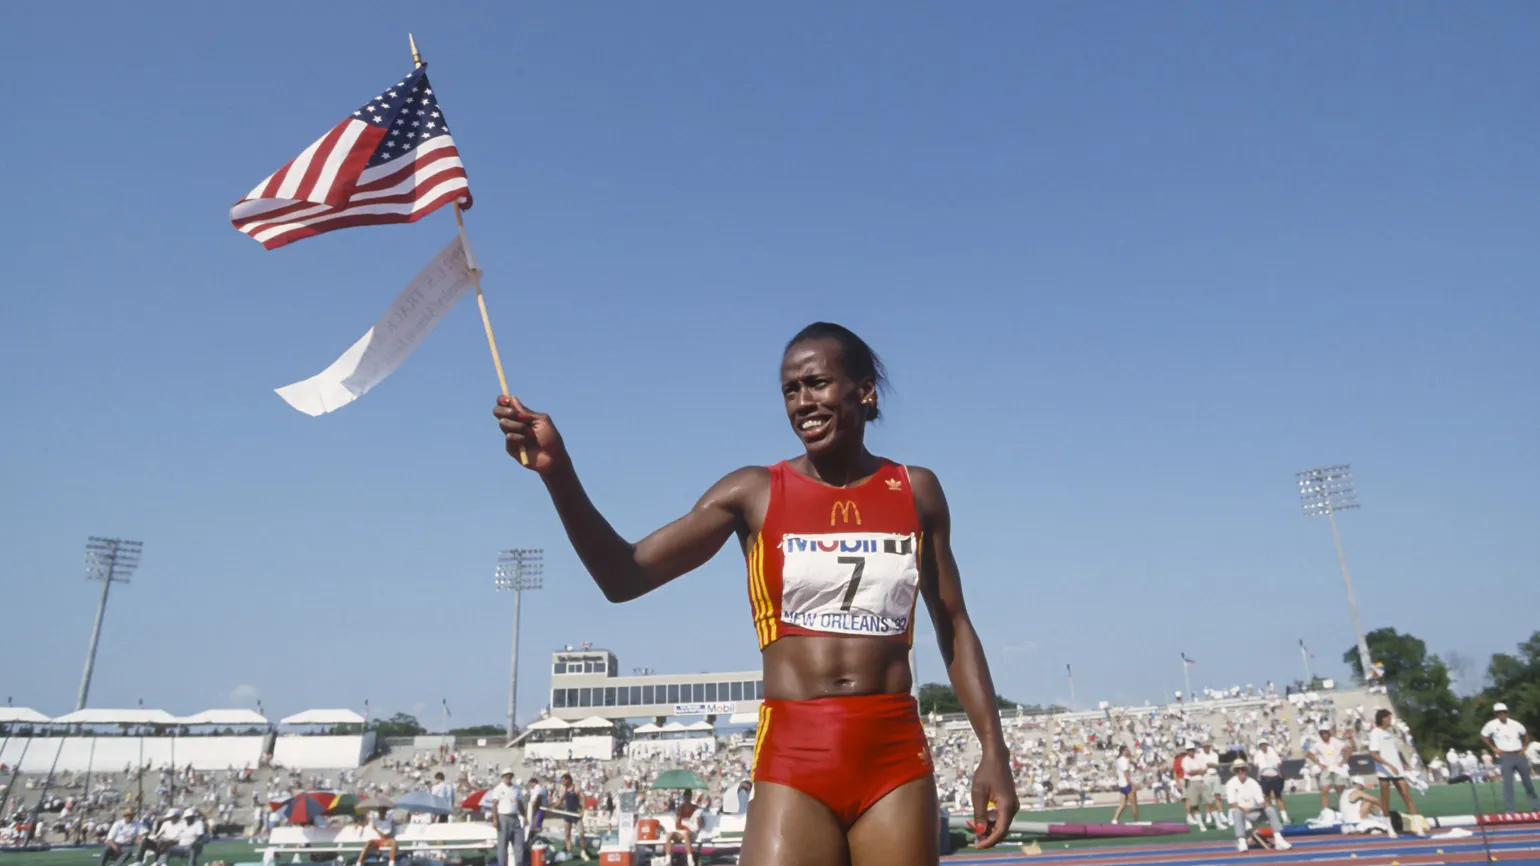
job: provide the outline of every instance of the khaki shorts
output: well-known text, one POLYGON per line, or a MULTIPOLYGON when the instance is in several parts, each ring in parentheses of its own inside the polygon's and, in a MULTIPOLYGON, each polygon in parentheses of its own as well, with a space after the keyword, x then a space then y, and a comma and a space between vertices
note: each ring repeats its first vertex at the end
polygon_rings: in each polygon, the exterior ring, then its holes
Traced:
POLYGON ((1211 801, 1212 794, 1204 777, 1188 778, 1185 783, 1184 798, 1188 806, 1197 807, 1202 806, 1211 801))

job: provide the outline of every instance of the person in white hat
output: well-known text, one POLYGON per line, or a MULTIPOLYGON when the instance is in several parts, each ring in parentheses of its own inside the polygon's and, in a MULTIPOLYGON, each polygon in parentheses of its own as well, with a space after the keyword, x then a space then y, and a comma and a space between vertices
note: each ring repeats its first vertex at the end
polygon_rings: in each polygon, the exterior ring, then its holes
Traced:
POLYGON ((1283 757, 1277 750, 1273 749, 1268 741, 1260 740, 1253 761, 1257 770, 1257 780, 1268 800, 1279 812, 1284 823, 1290 820, 1282 797, 1284 780, 1281 770, 1283 757))
POLYGON ((483 808, 492 805, 498 838, 498 845, 496 861, 500 866, 522 866, 526 861, 526 849, 524 845, 524 833, 520 818, 520 789, 516 786, 513 770, 505 770, 501 776, 501 782, 484 795, 483 808))
POLYGON ((1480 733, 1483 742, 1497 757, 1498 766, 1502 776, 1506 812, 1516 812, 1514 776, 1519 776, 1528 796, 1531 810, 1540 811, 1540 802, 1533 783, 1526 751, 1531 744, 1525 725, 1509 718, 1508 705, 1498 702, 1493 707, 1496 716, 1482 727, 1480 733))
POLYGON ((1318 766, 1322 809, 1330 808, 1329 795, 1331 788, 1335 787, 1339 800, 1344 789, 1351 782, 1347 762, 1352 753, 1351 745, 1347 741, 1336 737, 1330 723, 1322 722, 1318 732, 1319 738, 1306 754, 1306 758, 1318 766))
POLYGON ((1246 830, 1248 822, 1258 822, 1265 814, 1272 830, 1274 847, 1279 850, 1287 850, 1293 846, 1283 837, 1281 822, 1277 810, 1267 803, 1266 796, 1257 781, 1249 777, 1249 766, 1245 760, 1236 760, 1229 766, 1233 774, 1224 787, 1225 799, 1230 805, 1230 819, 1234 829, 1237 842, 1237 851, 1243 852, 1248 849, 1246 830))

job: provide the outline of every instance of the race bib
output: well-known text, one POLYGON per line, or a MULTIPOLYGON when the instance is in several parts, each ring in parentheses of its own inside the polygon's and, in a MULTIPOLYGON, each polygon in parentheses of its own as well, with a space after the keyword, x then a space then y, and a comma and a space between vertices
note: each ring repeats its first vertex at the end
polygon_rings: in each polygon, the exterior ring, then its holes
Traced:
POLYGON ((919 580, 916 537, 909 535, 858 532, 783 536, 781 546, 783 551, 781 621, 808 630, 844 634, 882 636, 907 634, 919 580))

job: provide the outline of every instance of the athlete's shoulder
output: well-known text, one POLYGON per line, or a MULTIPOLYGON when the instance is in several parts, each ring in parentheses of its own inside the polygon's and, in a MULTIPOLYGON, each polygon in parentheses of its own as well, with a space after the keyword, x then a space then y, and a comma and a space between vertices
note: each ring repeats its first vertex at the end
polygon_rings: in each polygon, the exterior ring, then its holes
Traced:
POLYGON ((744 466, 729 472, 714 484, 702 497, 697 507, 712 505, 726 506, 740 511, 749 507, 758 498, 763 497, 770 484, 770 468, 762 466, 744 466))

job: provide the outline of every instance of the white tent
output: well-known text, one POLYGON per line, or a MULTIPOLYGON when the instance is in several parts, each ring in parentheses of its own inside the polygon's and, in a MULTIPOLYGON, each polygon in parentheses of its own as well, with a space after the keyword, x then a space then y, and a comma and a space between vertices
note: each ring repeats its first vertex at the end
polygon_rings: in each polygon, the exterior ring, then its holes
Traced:
POLYGON ((758 712, 744 712, 742 713, 733 713, 728 720, 728 725, 757 725, 758 721, 758 712))
POLYGON ((685 727, 684 730, 691 731, 705 731, 709 732, 714 731, 714 726, 710 723, 703 721, 697 721, 685 727))
POLYGON ((527 730, 564 730, 574 726, 565 721, 558 718, 551 717, 532 723, 527 726, 527 730))
POLYGON ((362 724, 366 721, 364 717, 350 710, 342 709, 315 709, 301 712, 287 717, 281 720, 281 724, 290 725, 362 724))
POLYGON ((265 717, 255 711, 243 709, 217 709, 205 711, 177 719, 178 723, 184 725, 267 725, 268 721, 265 717))
POLYGON ((179 720, 164 710, 152 709, 81 709, 53 719, 53 724, 97 724, 101 725, 122 724, 157 724, 168 725, 177 724, 179 720))
POLYGON ((572 727, 577 728, 591 729, 596 728, 613 729, 614 723, 610 720, 595 716, 586 718, 573 724, 572 727))
POLYGON ((653 723, 649 722, 638 727, 633 730, 633 734, 642 734, 657 733, 663 729, 653 723))
POLYGON ((30 708, 22 707, 0 707, 0 724, 25 723, 46 723, 50 721, 48 717, 30 708))
POLYGON ((685 731, 687 729, 683 725, 676 721, 665 724, 659 731, 668 733, 685 731))

